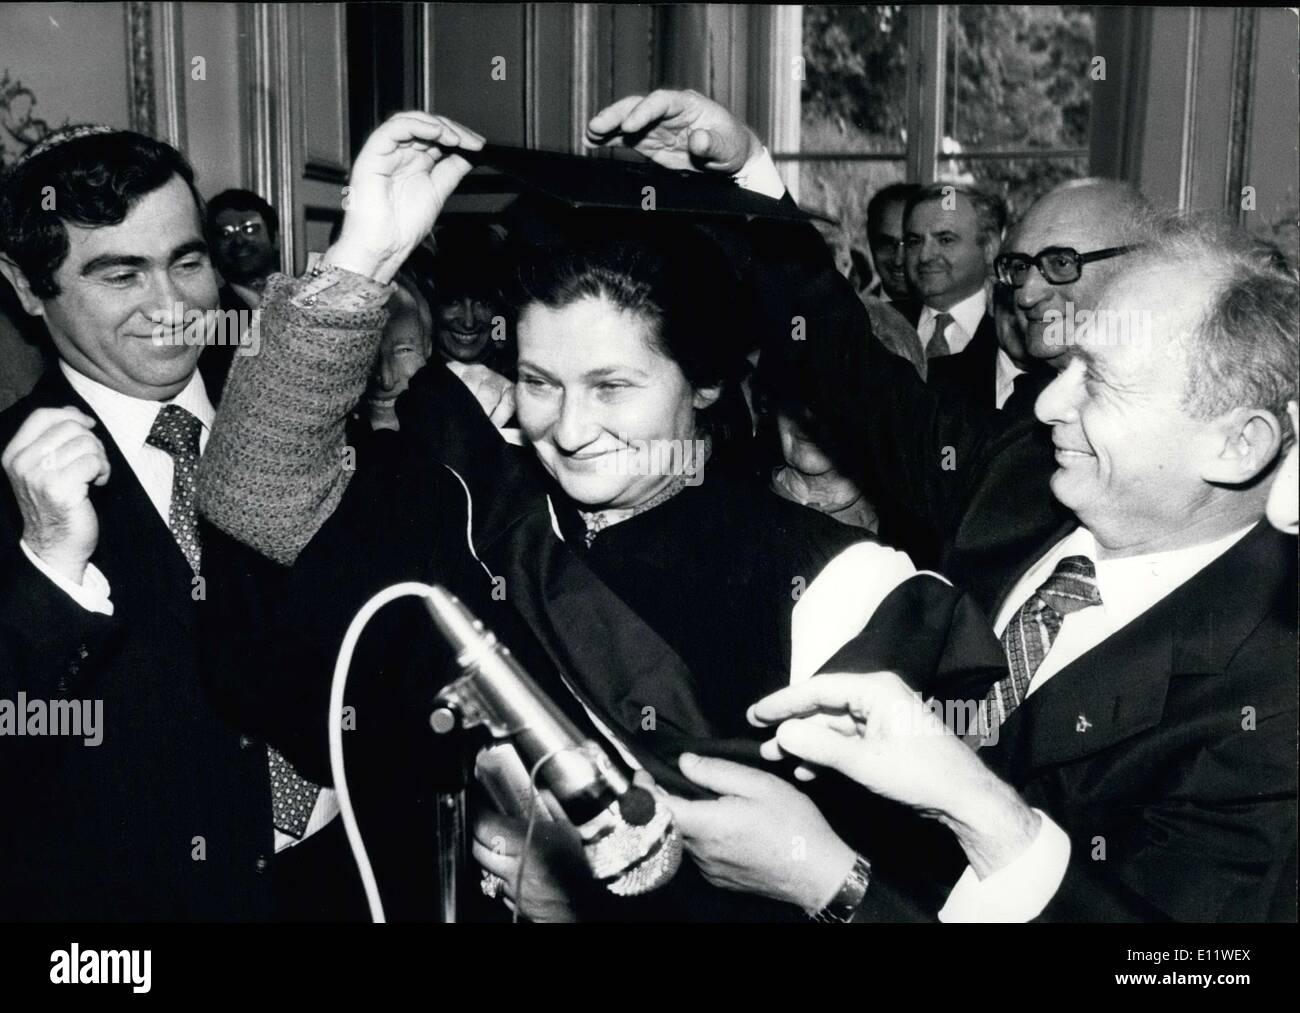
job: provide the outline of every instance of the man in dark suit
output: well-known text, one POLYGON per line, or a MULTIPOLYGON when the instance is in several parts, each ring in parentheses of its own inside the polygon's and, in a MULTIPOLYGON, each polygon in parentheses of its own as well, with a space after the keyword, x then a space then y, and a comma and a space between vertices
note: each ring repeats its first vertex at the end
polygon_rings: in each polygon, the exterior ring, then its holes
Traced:
POLYGON ((988 302, 987 285, 1006 222, 1005 204, 998 198, 970 185, 938 182, 920 189, 908 199, 904 214, 905 271, 914 298, 898 300, 895 305, 917 332, 927 360, 927 382, 944 396, 967 399, 977 404, 993 406, 999 342, 988 302))
MULTIPOLYGON (((808 325, 806 386, 812 396, 838 390, 845 429, 861 434, 860 465, 943 532, 944 573, 981 603, 1003 643, 1008 671, 973 707, 975 727, 946 727, 891 673, 825 674, 768 698, 751 712, 756 723, 782 726, 767 751, 838 769, 881 795, 939 819, 899 828, 915 860, 872 876, 867 854, 826 909, 842 919, 1049 920, 1268 920, 1295 917, 1296 852, 1295 545, 1263 521, 1269 477, 1295 434, 1286 414, 1297 389, 1297 282, 1239 232, 1149 223, 1141 229, 1151 248, 1126 258, 1080 234, 1073 277, 1033 248, 1006 273, 1024 292, 1017 305, 1044 326, 1030 332, 1037 342, 1051 337, 1042 307, 1056 289, 1088 290, 1101 260, 1111 282, 1090 303, 1099 328, 1076 331, 1054 381, 1037 399, 1038 421, 1007 413, 974 413, 946 402, 874 341, 862 342, 863 310, 814 238, 768 250, 766 290, 785 292, 808 325), (1161 292, 1163 314, 1150 313, 1151 291, 1161 292), (866 379, 845 392, 844 375, 866 379), (984 746, 975 753, 953 730, 984 746)), ((735 825, 749 791, 745 769, 722 759, 694 758, 681 767, 689 779, 726 797, 673 806, 705 878, 733 889, 763 892, 777 879, 818 874, 787 862, 774 866, 735 825)))
MULTIPOLYGON (((1003 484, 988 487, 990 495, 1015 496, 1027 483, 1042 489, 1054 465, 1046 432, 1034 424, 1033 405, 1065 360, 1075 317, 1093 313, 1101 290, 1126 264, 1126 254, 1139 239, 1151 209, 1144 197, 1131 185, 1112 180, 1086 179, 1065 183, 1039 198, 1009 232, 994 263, 999 276, 991 288, 989 319, 996 335, 996 363, 983 377, 989 384, 978 397, 961 402, 943 396, 944 408, 955 405, 949 420, 959 428, 969 421, 973 432, 984 431, 977 418, 996 409, 1026 421, 1025 432, 1031 434, 1020 449, 1038 444, 1029 457, 1017 459, 1015 467, 995 466, 1003 484), (1051 258, 1051 280, 1034 263, 1051 258)), ((919 564, 950 573, 953 526, 937 527, 913 507, 917 492, 867 470, 863 482, 881 514, 881 537, 907 551, 919 564)), ((974 459, 956 436, 942 445, 955 448, 944 469, 934 457, 929 479, 951 487, 974 459)), ((907 393, 919 386, 905 378, 889 388, 890 403, 899 411, 920 410, 910 425, 926 425, 926 407, 908 403, 907 393)), ((898 449, 919 455, 930 452, 909 438, 898 449)), ((986 580, 988 559, 980 557, 975 579, 986 580)), ((982 542, 989 533, 958 531, 969 549, 972 533, 982 542)), ((1010 556, 1018 559, 1025 546, 1017 539, 1010 556)), ((916 432, 904 426, 895 432, 916 432)), ((893 372, 887 362, 880 368, 893 372)))
POLYGON ((947 574, 982 602, 1008 654, 1008 675, 983 701, 985 747, 972 753, 954 735, 937 733, 921 705, 888 673, 822 677, 759 703, 754 720, 771 725, 821 712, 842 715, 839 725, 791 720, 767 749, 836 768, 887 797, 932 814, 951 831, 952 863, 934 860, 908 883, 876 881, 857 897, 860 919, 934 917, 1063 920, 1266 920, 1295 918, 1296 546, 1263 520, 1270 475, 1295 436, 1286 409, 1295 396, 1297 287, 1294 277, 1277 271, 1241 236, 1211 229, 1166 230, 1105 289, 1096 310, 1137 324, 1125 341, 1098 330, 1081 337, 1035 409, 1051 432, 1056 468, 1041 489, 1028 484, 1008 495, 1002 480, 1037 455, 1027 422, 1008 418, 976 428, 930 404, 924 413, 893 410, 925 400, 914 393, 891 403, 885 387, 908 373, 873 372, 869 427, 913 426, 933 453, 955 446, 961 473, 945 484, 923 459, 895 453, 886 438, 869 438, 871 462, 953 530, 947 574), (982 535, 1003 551, 962 553, 961 542, 982 535), (1163 315, 1150 314, 1149 292, 1162 292, 1163 315), (1054 518, 1046 500, 1054 499, 1074 514, 1054 518))
POLYGON ((192 170, 177 150, 142 135, 98 126, 61 130, 18 162, 0 192, 1 269, 28 313, 44 318, 59 359, 32 393, 0 416, 5 476, 0 504, 0 699, 28 712, 103 714, 95 735, 0 735, 0 772, 9 809, 0 843, 0 917, 22 920, 237 920, 310 914, 285 893, 330 839, 310 833, 328 822, 329 806, 279 758, 220 719, 205 701, 198 675, 195 616, 205 597, 193 499, 198 460, 214 415, 197 363, 203 341, 185 340, 191 311, 212 311, 218 303, 192 170), (297 840, 306 842, 290 861, 275 853, 297 840), (282 798, 296 792, 297 807, 272 797, 273 780, 282 798))

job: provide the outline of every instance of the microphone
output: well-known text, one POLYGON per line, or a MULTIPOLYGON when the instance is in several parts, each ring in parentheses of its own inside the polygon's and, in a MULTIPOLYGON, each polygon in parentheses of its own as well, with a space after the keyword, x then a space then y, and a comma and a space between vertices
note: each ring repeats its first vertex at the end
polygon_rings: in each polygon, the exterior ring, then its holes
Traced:
POLYGON ((681 863, 682 841, 667 809, 647 790, 631 783, 623 769, 594 741, 587 739, 527 674, 505 646, 450 592, 436 584, 423 599, 438 629, 457 652, 456 662, 464 674, 442 690, 430 722, 435 731, 443 734, 457 727, 485 726, 495 738, 507 740, 514 746, 527 770, 548 787, 582 838, 585 857, 596 880, 617 896, 631 896, 649 892, 671 880, 681 863))

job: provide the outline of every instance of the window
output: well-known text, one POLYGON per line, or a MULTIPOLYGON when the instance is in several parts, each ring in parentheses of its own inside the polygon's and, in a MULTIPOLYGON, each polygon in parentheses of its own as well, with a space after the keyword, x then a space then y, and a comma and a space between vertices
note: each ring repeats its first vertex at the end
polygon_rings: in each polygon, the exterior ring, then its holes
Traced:
POLYGON ((868 199, 884 185, 901 180, 960 179, 984 185, 1005 196, 1015 218, 1040 194, 1065 179, 1087 175, 1094 26, 1091 6, 1032 6, 804 5, 802 9, 802 66, 799 140, 795 149, 773 152, 803 206, 837 220, 824 231, 847 269, 850 248, 866 249, 865 218, 868 199))

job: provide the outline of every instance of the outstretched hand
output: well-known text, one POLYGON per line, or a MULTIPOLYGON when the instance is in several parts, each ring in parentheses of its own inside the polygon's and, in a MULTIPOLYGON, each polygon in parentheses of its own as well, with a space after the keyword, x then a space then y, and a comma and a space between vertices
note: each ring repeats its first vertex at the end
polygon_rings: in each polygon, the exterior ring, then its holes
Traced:
POLYGON ((370 135, 354 164, 345 198, 345 216, 340 237, 327 253, 324 261, 387 283, 416 246, 427 236, 451 193, 470 170, 470 163, 455 152, 481 150, 485 140, 477 133, 446 118, 417 111, 395 113, 370 135))
POLYGON ((646 96, 628 96, 604 108, 593 117, 587 127, 585 141, 588 146, 599 147, 622 143, 670 170, 690 169, 736 174, 762 146, 756 135, 725 107, 694 91, 659 89, 646 96))
MULTIPOLYGON (((775 738, 762 745, 761 754, 771 761, 790 754, 812 765, 833 768, 877 794, 909 806, 922 815, 938 819, 953 830, 977 874, 983 877, 1008 863, 1032 842, 1041 821, 1010 786, 996 777, 957 735, 893 672, 823 674, 777 691, 756 703, 747 714, 752 725, 777 727, 775 738)), ((811 776, 812 768, 804 767, 802 776, 811 776)))

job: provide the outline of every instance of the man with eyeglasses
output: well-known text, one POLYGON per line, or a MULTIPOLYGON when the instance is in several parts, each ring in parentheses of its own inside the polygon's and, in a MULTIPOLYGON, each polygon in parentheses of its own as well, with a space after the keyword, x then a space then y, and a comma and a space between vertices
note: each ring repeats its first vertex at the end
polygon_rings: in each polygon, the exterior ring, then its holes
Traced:
POLYGON ((263 290, 270 275, 280 269, 279 218, 273 207, 261 197, 248 190, 228 189, 215 196, 208 205, 207 221, 214 263, 229 288, 248 309, 256 309, 260 304, 263 290))
MULTIPOLYGON (((220 310, 235 324, 241 342, 253 311, 259 309, 268 277, 280 269, 279 216, 273 207, 256 193, 242 189, 227 189, 211 199, 206 210, 206 227, 213 264, 224 282, 218 290, 220 310)), ((235 343, 209 347, 200 360, 200 369, 209 388, 222 389, 235 353, 235 343)))
POLYGON ((1062 355, 1068 351, 1066 318, 1077 322, 1080 311, 1092 312, 1102 288, 1126 266, 1125 254, 1131 251, 1151 205, 1132 185, 1118 181, 1090 178, 1064 183, 1037 200, 1009 234, 994 264, 999 281, 1014 289, 1015 316, 1029 355, 1036 359, 1063 363, 1062 355))
POLYGON ((882 188, 870 200, 867 210, 867 238, 876 272, 880 278, 882 295, 892 302, 908 299, 910 295, 905 268, 903 233, 904 212, 908 200, 920 189, 919 185, 910 183, 895 183, 882 188))

